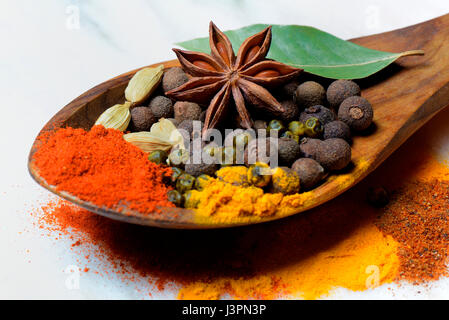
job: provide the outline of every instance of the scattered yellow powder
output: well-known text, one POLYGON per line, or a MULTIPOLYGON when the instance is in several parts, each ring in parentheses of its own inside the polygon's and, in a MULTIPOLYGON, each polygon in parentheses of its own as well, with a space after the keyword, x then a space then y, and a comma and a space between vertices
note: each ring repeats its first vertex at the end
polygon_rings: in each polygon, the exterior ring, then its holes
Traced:
POLYGON ((252 298, 261 299, 272 299, 279 298, 281 294, 308 299, 314 299, 322 297, 329 293, 333 288, 342 287, 355 291, 364 290, 378 285, 392 282, 396 277, 399 266, 399 261, 396 254, 397 244, 390 236, 384 236, 373 224, 368 223, 355 230, 343 240, 328 248, 314 252, 306 258, 272 271, 247 279, 222 278, 209 282, 196 282, 181 289, 178 296, 179 299, 216 299, 223 298, 224 293, 230 294, 233 298, 244 299, 252 298))

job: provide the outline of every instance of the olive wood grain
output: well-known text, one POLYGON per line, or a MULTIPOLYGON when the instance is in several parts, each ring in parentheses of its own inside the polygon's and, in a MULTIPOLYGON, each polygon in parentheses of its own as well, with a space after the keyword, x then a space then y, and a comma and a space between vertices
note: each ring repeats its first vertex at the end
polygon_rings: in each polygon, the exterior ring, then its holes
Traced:
MULTIPOLYGON (((362 95, 370 101, 374 108, 374 124, 370 135, 355 136, 352 147, 352 167, 339 175, 332 175, 320 186, 313 191, 313 196, 306 200, 301 207, 283 214, 279 214, 263 219, 242 218, 226 222, 217 222, 207 219, 197 220, 193 211, 177 208, 162 208, 162 213, 144 215, 134 212, 120 213, 110 209, 99 207, 81 200, 72 195, 59 191, 53 186, 49 186, 41 176, 32 161, 32 156, 39 144, 37 139, 33 145, 29 158, 29 170, 33 178, 42 186, 62 197, 98 214, 114 219, 144 225, 171 228, 212 228, 229 227, 273 220, 313 208, 337 196, 359 182, 378 166, 419 128, 439 111, 449 104, 449 27, 449 14, 435 19, 406 28, 351 40, 355 43, 374 49, 393 52, 401 52, 414 49, 424 49, 425 56, 402 58, 396 63, 373 76, 361 81, 362 95)), ((59 111, 45 126, 42 131, 54 130, 62 126, 69 126, 88 129, 92 126, 97 118, 106 108, 124 101, 124 90, 129 80, 137 70, 133 70, 103 83, 87 91, 59 111)), ((180 65, 176 60, 151 65, 156 66, 162 64, 167 68, 180 65)))

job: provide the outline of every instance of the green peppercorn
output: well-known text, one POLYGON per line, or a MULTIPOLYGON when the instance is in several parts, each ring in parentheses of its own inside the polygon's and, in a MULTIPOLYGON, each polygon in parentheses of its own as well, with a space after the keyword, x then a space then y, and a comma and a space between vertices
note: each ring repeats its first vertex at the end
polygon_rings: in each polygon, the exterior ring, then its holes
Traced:
POLYGON ((323 127, 321 123, 318 119, 314 117, 310 117, 310 118, 306 120, 305 125, 305 134, 309 137, 313 138, 317 137, 321 135, 323 131, 323 127))
POLYGON ((286 129, 282 121, 278 120, 271 120, 268 125, 267 130, 270 135, 271 135, 270 131, 277 131, 279 135, 281 133, 286 129))
POLYGON ((169 162, 171 166, 182 166, 187 162, 189 158, 189 154, 187 150, 185 149, 177 149, 170 152, 170 153, 168 157, 169 162))
POLYGON ((195 198, 195 192, 199 192, 194 190, 190 190, 186 192, 185 192, 182 197, 183 199, 184 207, 187 208, 193 209, 198 207, 200 201, 199 200, 196 196, 195 198))
POLYGON ((182 206, 183 201, 183 197, 182 197, 181 193, 176 190, 170 190, 169 192, 168 190, 167 196, 168 200, 174 204, 178 207, 182 206))
POLYGON ((248 182, 252 184, 257 187, 264 187, 268 185, 270 183, 271 179, 271 171, 270 167, 266 164, 261 162, 256 162, 256 163, 250 166, 247 173, 248 182))
POLYGON ((299 136, 303 136, 305 133, 305 124, 299 121, 291 121, 288 126, 288 130, 292 132, 295 135, 299 136))
POLYGON ((208 180, 212 178, 209 175, 203 174, 196 178, 195 185, 194 184, 195 188, 196 189, 200 191, 204 190, 205 186, 206 185, 208 180))
POLYGON ((177 167, 171 167, 172 173, 170 179, 170 180, 172 183, 176 183, 176 181, 179 177, 179 176, 183 174, 184 172, 183 170, 177 167))
POLYGON ((280 138, 292 138, 293 134, 291 131, 286 131, 280 135, 280 138))
POLYGON ((168 157, 166 152, 161 150, 158 150, 151 152, 148 157, 148 160, 157 164, 166 164, 167 158, 168 157))
POLYGON ((194 185, 195 181, 195 177, 194 177, 191 175, 186 173, 182 173, 178 178, 176 182, 176 188, 179 192, 184 193, 192 189, 194 185))
POLYGON ((288 138, 293 140, 297 142, 298 144, 300 140, 300 139, 298 135, 294 134, 290 131, 287 131, 283 133, 280 138, 288 138))
POLYGON ((249 141, 251 141, 253 137, 250 133, 246 132, 244 132, 234 136, 233 141, 233 146, 237 148, 238 149, 243 149, 248 145, 249 141))
POLYGON ((221 163, 222 157, 222 148, 217 146, 213 144, 209 144, 203 148, 203 157, 206 157, 203 159, 210 159, 211 164, 212 163, 217 163, 215 164, 221 163))
POLYGON ((221 161, 222 166, 227 166, 235 164, 236 160, 236 151, 235 147, 226 146, 221 149, 222 155, 221 160, 222 158, 222 163, 221 161))

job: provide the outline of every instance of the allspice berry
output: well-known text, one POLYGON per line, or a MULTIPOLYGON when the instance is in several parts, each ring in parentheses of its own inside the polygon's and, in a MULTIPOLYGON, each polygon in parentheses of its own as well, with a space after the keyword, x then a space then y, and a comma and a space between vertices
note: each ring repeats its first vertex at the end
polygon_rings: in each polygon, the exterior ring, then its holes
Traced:
POLYGON ((298 158, 299 158, 301 154, 300 145, 294 140, 290 138, 279 138, 278 141, 278 153, 279 161, 280 165, 291 166, 294 161, 298 158))
POLYGON ((315 160, 318 161, 323 168, 329 171, 340 170, 346 167, 350 163, 351 159, 351 147, 345 140, 337 138, 333 138, 324 141, 319 145, 315 160))
POLYGON ((205 121, 207 110, 203 110, 201 113, 200 118, 199 120, 203 122, 205 122, 205 121))
POLYGON ((307 158, 309 158, 316 159, 319 149, 320 145, 324 142, 322 140, 311 138, 303 138, 300 143, 301 156, 307 158))
POLYGON ((312 81, 307 81, 298 86, 295 92, 295 100, 300 108, 307 108, 316 105, 320 105, 324 104, 326 97, 326 92, 322 85, 316 82, 312 81))
POLYGON ((305 109, 300 115, 299 121, 305 123, 309 118, 314 117, 318 119, 321 123, 323 126, 328 123, 337 119, 334 112, 328 108, 325 107, 321 105, 315 105, 305 109))
POLYGON ((281 96, 287 99, 291 100, 296 99, 295 94, 296 90, 300 84, 300 82, 296 80, 294 80, 284 85, 280 88, 280 92, 281 96))
POLYGON ((293 170, 297 173, 300 179, 301 185, 301 190, 309 190, 313 188, 322 180, 323 180, 326 175, 324 168, 316 161, 312 159, 308 158, 300 158, 294 162, 291 168, 293 170))
POLYGON ((153 98, 152 98, 149 103, 149 107, 151 111, 156 118, 169 118, 173 117, 173 105, 171 99, 168 98, 164 96, 157 96, 153 98))
POLYGON ((268 126, 267 122, 263 120, 255 120, 253 126, 254 130, 266 130, 268 126))
POLYGON ((150 108, 143 106, 138 106, 140 107, 135 107, 131 109, 130 114, 131 112, 131 118, 129 127, 131 131, 137 132, 142 131, 149 131, 152 125, 156 122, 157 122, 157 119, 153 114, 150 109, 150 108))
POLYGON ((194 137, 194 129, 196 129, 195 132, 196 136, 195 137, 199 138, 201 136, 202 122, 194 120, 182 120, 184 121, 180 122, 177 128, 181 133, 183 136, 185 140, 189 138, 189 139, 193 139, 194 137))
POLYGON ((298 119, 300 112, 298 106, 291 99, 289 100, 285 100, 280 102, 285 111, 280 115, 281 120, 282 120, 287 123, 298 119))
POLYGON ((373 118, 373 110, 371 105, 368 100, 362 97, 356 96, 346 98, 340 106, 338 113, 338 119, 346 123, 352 130, 357 131, 362 131, 366 129, 371 125, 373 118))
POLYGON ((162 79, 162 88, 164 92, 166 92, 178 87, 185 83, 189 80, 186 74, 181 67, 173 67, 168 69, 164 72, 162 79))
POLYGON ((366 197, 368 202, 373 206, 379 208, 386 206, 389 202, 389 194, 387 190, 383 187, 381 186, 377 186, 375 187, 371 187, 368 189, 366 197))
POLYGON ((328 87, 327 94, 327 99, 329 104, 332 108, 337 109, 344 100, 350 97, 355 96, 360 96, 361 92, 360 88, 354 81, 348 80, 336 80, 328 87))
POLYGON ((213 176, 218 169, 219 169, 219 165, 214 163, 209 164, 205 163, 193 164, 195 163, 188 163, 186 164, 185 165, 185 172, 195 177, 197 177, 203 174, 210 175, 208 176, 213 176))
POLYGON ((351 131, 348 125, 341 121, 338 120, 327 123, 324 127, 323 139, 339 138, 343 139, 348 142, 350 142, 351 138, 351 131))
POLYGON ((185 120, 200 120, 202 111, 201 107, 197 104, 192 102, 183 101, 179 101, 175 103, 174 108, 174 117, 177 121, 181 122, 185 120))

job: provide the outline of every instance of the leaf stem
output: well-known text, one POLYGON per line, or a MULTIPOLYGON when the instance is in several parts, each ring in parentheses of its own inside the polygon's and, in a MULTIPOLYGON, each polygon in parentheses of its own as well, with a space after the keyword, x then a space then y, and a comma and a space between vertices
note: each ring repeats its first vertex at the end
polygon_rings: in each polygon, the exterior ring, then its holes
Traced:
POLYGON ((406 51, 402 53, 401 52, 401 57, 416 55, 421 55, 421 56, 425 54, 425 51, 423 50, 409 50, 411 51, 406 51))

